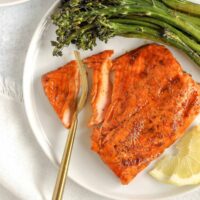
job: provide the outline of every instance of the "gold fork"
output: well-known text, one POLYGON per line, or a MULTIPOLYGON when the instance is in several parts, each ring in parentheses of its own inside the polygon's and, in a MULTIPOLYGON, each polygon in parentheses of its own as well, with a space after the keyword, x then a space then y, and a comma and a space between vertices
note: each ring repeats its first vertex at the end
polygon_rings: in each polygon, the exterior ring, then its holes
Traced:
POLYGON ((78 102, 77 109, 73 117, 73 119, 71 127, 69 131, 62 158, 61 164, 59 169, 55 186, 53 194, 52 200, 61 200, 63 195, 64 189, 64 187, 66 183, 67 175, 70 161, 72 150, 76 132, 78 121, 78 114, 83 108, 87 100, 88 92, 88 87, 87 74, 85 66, 82 61, 80 57, 80 53, 78 51, 74 51, 74 54, 78 64, 80 74, 81 84, 81 94, 80 98, 78 102))

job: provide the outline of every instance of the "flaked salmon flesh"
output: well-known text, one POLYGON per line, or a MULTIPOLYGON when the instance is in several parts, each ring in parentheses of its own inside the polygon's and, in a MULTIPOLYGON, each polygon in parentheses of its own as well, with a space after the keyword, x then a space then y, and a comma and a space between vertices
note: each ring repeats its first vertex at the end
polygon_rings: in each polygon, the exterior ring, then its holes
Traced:
POLYGON ((92 115, 88 126, 92 126, 100 124, 104 119, 106 111, 107 108, 110 103, 112 91, 112 85, 110 79, 110 73, 112 66, 112 62, 110 59, 111 55, 112 57, 113 51, 111 50, 107 50, 97 54, 85 59, 84 61, 87 65, 88 67, 93 69, 93 80, 91 93, 91 97, 92 115))
MULTIPOLYGON (((76 61, 71 61, 66 65, 48 73, 42 76, 42 83, 44 91, 50 102, 63 124, 66 128, 70 128, 72 122, 72 118, 76 108, 76 103, 79 91, 80 85, 80 77, 78 67, 76 61)), ((112 87, 109 76, 112 65, 110 58, 114 52, 111 50, 107 50, 92 56, 85 59, 84 60, 88 67, 93 69, 93 84, 91 93, 92 115, 89 124, 91 126, 96 125, 102 122, 104 118, 105 112, 107 107, 110 102, 111 94, 111 89, 112 87)))

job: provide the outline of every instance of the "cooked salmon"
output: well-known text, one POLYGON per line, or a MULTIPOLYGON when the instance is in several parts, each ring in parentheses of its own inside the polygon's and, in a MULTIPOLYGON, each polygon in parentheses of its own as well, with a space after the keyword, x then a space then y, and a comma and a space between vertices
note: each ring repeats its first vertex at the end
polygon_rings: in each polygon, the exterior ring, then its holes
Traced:
POLYGON ((103 161, 107 164, 120 179, 122 184, 127 184, 142 170, 146 167, 167 148, 183 135, 185 130, 192 122, 200 111, 200 86, 193 80, 191 76, 183 71, 180 65, 173 56, 168 49, 163 46, 152 44, 143 47, 134 51, 125 54, 113 61, 114 79, 111 101, 106 111, 104 119, 101 125, 93 128, 92 141, 92 149, 98 153, 103 161))
POLYGON ((107 107, 110 103, 112 86, 110 79, 110 73, 112 65, 110 58, 112 56, 113 52, 112 50, 107 50, 100 53, 87 58, 83 61, 87 64, 88 67, 93 69, 93 81, 91 93, 91 97, 92 115, 88 126, 92 126, 100 124, 104 119, 107 107))
MULTIPOLYGON (((76 102, 79 90, 80 79, 79 75, 78 66, 75 60, 71 62, 62 67, 58 69, 48 73, 42 76, 42 83, 44 91, 50 102, 63 124, 66 128, 70 128, 72 120, 73 115, 76 107, 76 102)), ((93 69, 93 84, 91 94, 92 99, 91 102, 93 110, 91 119, 89 123, 90 126, 96 125, 102 122, 108 104, 110 103, 111 91, 112 86, 110 80, 110 72, 112 64, 111 60, 109 58, 112 56, 113 52, 112 50, 107 50, 92 56, 85 59, 84 60, 88 67, 93 69)))
POLYGON ((77 98, 79 92, 79 88, 80 80, 78 66, 76 61, 71 61, 71 62, 62 67, 58 69, 48 73, 42 76, 42 83, 44 90, 45 93, 49 100, 49 101, 60 119, 65 127, 69 128, 72 122, 72 118, 76 108, 76 104, 77 98))

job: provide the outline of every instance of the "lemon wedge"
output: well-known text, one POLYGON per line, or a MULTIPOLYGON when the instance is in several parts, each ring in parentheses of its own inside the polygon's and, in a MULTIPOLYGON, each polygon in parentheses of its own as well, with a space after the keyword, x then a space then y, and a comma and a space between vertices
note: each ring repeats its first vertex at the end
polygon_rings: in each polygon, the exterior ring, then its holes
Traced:
POLYGON ((170 181, 168 181, 171 176, 173 172, 175 167, 177 166, 178 162, 177 157, 173 156, 167 156, 165 157, 158 162, 157 162, 155 167, 151 172, 150 170, 150 175, 152 176, 159 181, 168 183, 170 181))
POLYGON ((166 156, 156 163, 154 168, 151 172, 150 170, 150 175, 154 177, 155 179, 159 181, 176 185, 180 186, 189 185, 199 184, 200 182, 200 126, 196 126, 184 136, 181 140, 176 146, 176 148, 178 151, 176 155, 168 155, 166 156))

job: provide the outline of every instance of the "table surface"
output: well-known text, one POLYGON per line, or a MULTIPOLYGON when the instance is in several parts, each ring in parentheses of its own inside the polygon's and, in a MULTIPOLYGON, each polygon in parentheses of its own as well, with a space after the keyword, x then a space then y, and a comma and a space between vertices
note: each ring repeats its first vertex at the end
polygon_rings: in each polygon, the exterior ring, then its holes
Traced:
MULTIPOLYGON (((54 1, 55 0, 30 0, 30 2, 19 5, 8 7, 0 8, 0 70, 0 74, 6 77, 10 77, 20 84, 22 85, 23 67, 26 54, 29 44, 35 29, 38 23, 44 14, 54 1)), ((69 186, 66 192, 69 200, 80 200, 81 195, 81 200, 108 200, 105 198, 101 197, 89 192, 70 181, 69 186)), ((182 197, 170 199, 171 200, 196 200, 200 199, 200 190, 187 195, 182 197)))

